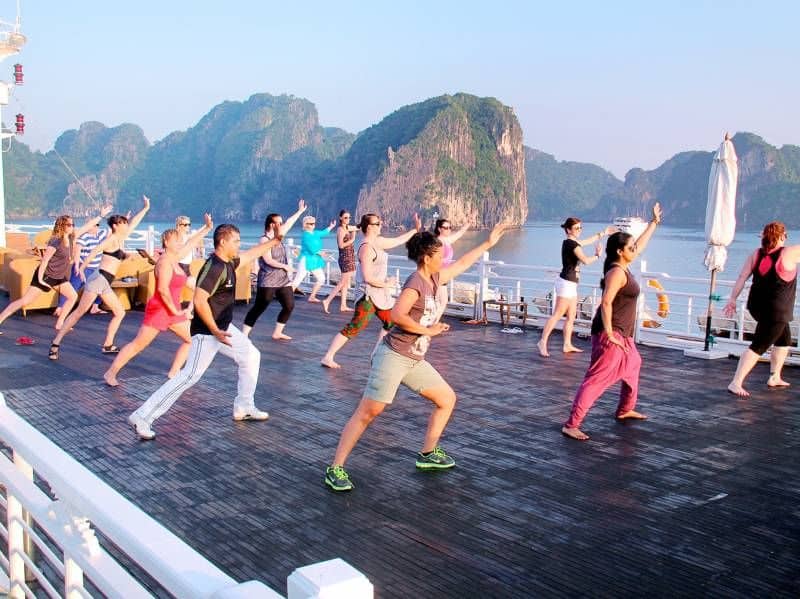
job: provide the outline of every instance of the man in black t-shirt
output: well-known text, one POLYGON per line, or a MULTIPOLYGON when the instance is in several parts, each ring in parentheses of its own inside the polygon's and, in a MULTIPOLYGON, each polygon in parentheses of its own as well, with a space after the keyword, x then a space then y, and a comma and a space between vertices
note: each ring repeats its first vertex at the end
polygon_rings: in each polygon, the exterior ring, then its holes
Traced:
POLYGON ((214 233, 214 252, 205 263, 198 275, 194 295, 194 315, 191 325, 192 342, 186 365, 178 374, 163 385, 138 409, 128 419, 141 439, 147 440, 154 439, 155 435, 151 428, 152 423, 169 409, 181 394, 197 382, 219 352, 235 360, 238 366, 238 390, 233 407, 233 419, 237 421, 248 420, 267 420, 268 413, 255 408, 254 394, 258 378, 260 362, 260 353, 247 336, 231 324, 232 320, 236 286, 236 270, 240 264, 250 262, 281 241, 276 237, 240 253, 240 232, 234 224, 224 224, 217 227, 214 233))

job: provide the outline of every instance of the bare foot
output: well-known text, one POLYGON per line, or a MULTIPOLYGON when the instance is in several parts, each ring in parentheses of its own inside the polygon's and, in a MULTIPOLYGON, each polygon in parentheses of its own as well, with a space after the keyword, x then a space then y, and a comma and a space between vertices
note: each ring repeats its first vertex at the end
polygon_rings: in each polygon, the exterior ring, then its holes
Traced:
POLYGON ((282 340, 287 341, 292 339, 292 337, 282 333, 275 335, 272 336, 272 339, 277 340, 282 340))
POLYGON ((315 297, 309 297, 307 301, 310 303, 321 303, 323 302, 315 297))
POLYGON ((574 346, 563 347, 563 353, 583 353, 584 350, 578 348, 574 346))
POLYGON ((562 434, 570 438, 580 441, 587 441, 590 437, 577 428, 567 428, 565 425, 561 430, 562 434))
POLYGON ((770 376, 766 385, 771 388, 782 388, 789 387, 790 383, 787 382, 780 378, 781 377, 770 376))
POLYGON ((326 357, 325 357, 321 360, 320 364, 325 367, 333 369, 337 369, 341 368, 341 366, 333 360, 326 357))
POLYGON ((347 307, 342 307, 341 309, 340 307, 340 312, 354 312, 354 309, 347 307))
POLYGON ((114 375, 109 374, 109 371, 106 371, 103 376, 104 380, 108 386, 115 387, 119 385, 119 383, 114 375))
POLYGON ((731 383, 727 388, 728 392, 729 392, 740 397, 750 397, 750 393, 740 386, 731 383))
POLYGON ((329 303, 326 299, 321 302, 323 307, 324 312, 329 314, 330 312, 329 307, 329 303))
POLYGON ((549 357, 550 355, 547 350, 546 345, 543 345, 542 340, 540 340, 537 344, 537 346, 539 353, 542 357, 549 357))
POLYGON ((639 420, 643 420, 647 419, 647 416, 633 410, 624 413, 616 416, 617 420, 625 420, 630 419, 639 420))

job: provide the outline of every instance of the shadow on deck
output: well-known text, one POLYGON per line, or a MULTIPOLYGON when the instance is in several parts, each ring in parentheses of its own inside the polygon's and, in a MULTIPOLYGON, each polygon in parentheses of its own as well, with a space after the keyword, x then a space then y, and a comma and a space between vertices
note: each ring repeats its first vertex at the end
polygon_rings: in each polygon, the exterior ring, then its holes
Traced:
MULTIPOLYGON (((323 484, 323 469, 331 458, 341 429, 361 394, 378 325, 373 324, 338 355, 342 371, 320 368, 318 360, 347 315, 324 315, 301 300, 286 330, 295 340, 281 344, 268 338, 277 311, 270 307, 254 330, 254 341, 263 354, 256 404, 272 413, 267 423, 233 423, 230 416, 236 373, 233 363, 220 355, 204 378, 153 426, 159 437, 152 443, 137 442, 125 419, 162 381, 178 342, 166 333, 120 374, 121 387, 111 390, 99 378, 112 359, 99 351, 108 316, 86 316, 63 344, 59 363, 46 359, 54 318, 43 312, 8 320, 0 338, 0 385, 10 405, 70 454, 237 579, 259 579, 285 594, 287 577, 295 567, 340 556, 370 577, 378 597, 687 596, 797 596, 800 591, 799 373, 788 367, 784 377, 795 385, 791 390, 769 391, 764 384, 769 368, 761 363, 750 377, 751 399, 744 401, 724 392, 736 362, 692 360, 675 351, 643 347, 640 407, 651 419, 624 426, 613 421, 616 387, 597 402, 583 426, 593 439, 583 444, 563 438, 558 431, 588 363, 588 353, 539 359, 535 349, 538 329, 519 335, 502 334, 499 327, 455 324, 450 332, 434 340, 429 358, 456 390, 460 399, 442 444, 459 463, 452 472, 419 473, 413 465, 429 412, 425 401, 404 391, 367 432, 347 464, 357 488, 350 494, 333 495, 323 484), (19 334, 36 338, 34 347, 15 347, 19 334)), ((132 311, 124 321, 117 343, 131 340, 143 314, 132 311)), ((247 307, 238 305, 234 322, 240 324, 247 307)), ((550 350, 561 343, 556 333, 550 350)))

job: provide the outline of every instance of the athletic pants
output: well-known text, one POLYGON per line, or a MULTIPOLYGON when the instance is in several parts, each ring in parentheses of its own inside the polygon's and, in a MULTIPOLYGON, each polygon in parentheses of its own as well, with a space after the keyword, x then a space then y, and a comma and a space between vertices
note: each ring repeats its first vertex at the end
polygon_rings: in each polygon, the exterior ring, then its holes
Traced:
POLYGON ((183 393, 198 382, 218 352, 234 360, 238 366, 238 391, 232 408, 235 412, 254 408, 254 395, 260 367, 260 352, 242 332, 231 324, 226 331, 232 335, 228 339, 233 346, 224 345, 215 336, 198 334, 191 337, 191 346, 186 365, 175 377, 166 381, 134 414, 151 424, 168 410, 183 393))
POLYGON ((287 323, 294 307, 294 297, 291 285, 280 287, 257 287, 255 301, 253 306, 246 315, 243 323, 248 326, 253 327, 258 319, 268 306, 273 299, 277 299, 282 308, 277 318, 277 322, 283 324, 287 323))
POLYGON ((606 333, 592 335, 592 346, 590 366, 581 385, 577 391, 569 418, 564 426, 568 428, 579 428, 588 411, 605 390, 617 381, 621 381, 620 397, 616 415, 619 416, 635 408, 638 396, 639 373, 642 361, 632 337, 621 337, 617 332, 617 337, 621 338, 627 353, 620 347, 609 342, 606 333))

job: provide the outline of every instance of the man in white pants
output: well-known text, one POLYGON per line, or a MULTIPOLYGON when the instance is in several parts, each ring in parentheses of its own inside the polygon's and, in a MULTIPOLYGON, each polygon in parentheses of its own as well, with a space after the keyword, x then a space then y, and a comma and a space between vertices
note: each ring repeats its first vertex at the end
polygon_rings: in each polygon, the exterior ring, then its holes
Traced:
POLYGON ((138 409, 127 419, 142 440, 151 440, 156 436, 151 427, 152 423, 169 409, 182 393, 198 382, 218 352, 236 361, 238 368, 238 390, 233 407, 233 419, 237 421, 248 420, 267 420, 269 414, 254 407, 254 396, 260 365, 260 353, 247 336, 231 324, 232 320, 236 286, 236 270, 241 262, 248 263, 280 242, 280 235, 239 254, 240 243, 240 231, 234 224, 224 224, 217 227, 214 233, 214 252, 205 263, 198 276, 194 296, 194 316, 191 323, 191 346, 186 365, 178 374, 163 385, 138 409))

